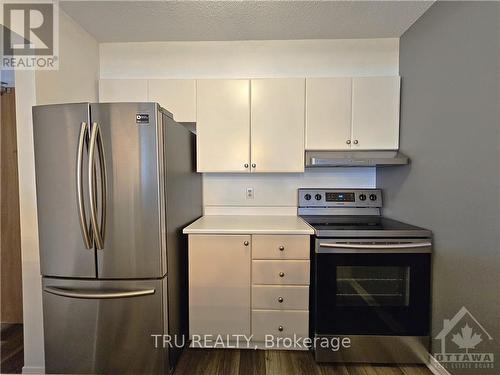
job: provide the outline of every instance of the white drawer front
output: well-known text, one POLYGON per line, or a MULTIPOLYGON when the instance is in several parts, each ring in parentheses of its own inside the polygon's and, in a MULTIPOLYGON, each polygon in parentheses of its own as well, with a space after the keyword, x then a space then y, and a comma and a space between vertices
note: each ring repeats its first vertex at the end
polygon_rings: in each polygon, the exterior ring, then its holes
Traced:
POLYGON ((309 286, 298 286, 282 285, 278 286, 262 285, 254 285, 252 288, 252 309, 283 310, 308 310, 309 306, 309 286))
POLYGON ((308 260, 252 260, 252 284, 285 284, 310 285, 310 268, 308 260))
POLYGON ((255 341, 264 341, 266 335, 272 335, 276 337, 293 337, 294 333, 298 337, 308 337, 309 323, 309 311, 304 311, 252 310, 252 333, 255 341))
POLYGON ((309 259, 310 255, 310 237, 306 235, 252 235, 252 259, 309 259))

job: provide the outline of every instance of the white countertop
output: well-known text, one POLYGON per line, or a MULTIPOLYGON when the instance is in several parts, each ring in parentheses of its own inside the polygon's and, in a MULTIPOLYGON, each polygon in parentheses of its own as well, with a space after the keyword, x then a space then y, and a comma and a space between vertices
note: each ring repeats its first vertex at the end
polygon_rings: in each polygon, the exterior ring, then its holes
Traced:
POLYGON ((268 215, 264 216, 258 215, 207 215, 200 218, 185 228, 182 233, 189 234, 304 234, 309 235, 314 234, 314 229, 309 225, 300 217, 291 215, 287 216, 280 216, 268 215))

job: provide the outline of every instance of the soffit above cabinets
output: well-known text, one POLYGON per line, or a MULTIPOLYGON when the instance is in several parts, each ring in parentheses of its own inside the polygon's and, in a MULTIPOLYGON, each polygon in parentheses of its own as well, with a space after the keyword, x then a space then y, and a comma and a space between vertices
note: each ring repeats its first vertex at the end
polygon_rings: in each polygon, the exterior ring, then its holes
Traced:
POLYGON ((61 8, 100 42, 190 41, 270 40, 317 39, 384 38, 399 37, 432 5, 433 1, 271 1, 264 2, 256 1, 109 1, 60 1, 61 8))

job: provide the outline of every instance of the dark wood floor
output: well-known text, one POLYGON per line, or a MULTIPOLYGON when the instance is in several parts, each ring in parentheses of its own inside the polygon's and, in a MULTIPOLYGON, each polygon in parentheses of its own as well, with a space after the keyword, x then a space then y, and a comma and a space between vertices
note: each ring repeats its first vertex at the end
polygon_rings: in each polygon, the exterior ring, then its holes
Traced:
POLYGON ((23 328, 22 324, 6 324, 2 323, 0 335, 1 340, 0 349, 0 373, 21 373, 24 361, 23 346, 23 328))
POLYGON ((314 360, 312 353, 304 351, 281 351, 275 350, 269 351, 246 349, 248 350, 214 349, 188 349, 183 352, 174 375, 191 375, 195 374, 216 375, 284 375, 290 374, 303 375, 433 375, 425 366, 413 366, 403 365, 399 366, 357 365, 339 365, 317 364, 314 360))
MULTIPOLYGON (((396 365, 392 366, 366 365, 339 365, 317 364, 314 360, 312 353, 303 351, 256 350, 216 349, 185 349, 175 370, 175 375, 287 375, 407 375, 433 375, 425 366, 396 365)), ((0 373, 21 373, 23 365, 23 330, 21 324, 1 324, 1 341, 0 354, 1 360, 0 373)))

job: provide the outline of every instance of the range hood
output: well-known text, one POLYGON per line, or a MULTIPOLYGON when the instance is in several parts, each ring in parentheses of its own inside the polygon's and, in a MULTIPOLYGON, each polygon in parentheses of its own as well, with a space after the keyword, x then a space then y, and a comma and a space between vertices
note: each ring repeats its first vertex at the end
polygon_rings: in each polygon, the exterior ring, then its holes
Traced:
POLYGON ((391 166, 408 164, 409 160, 407 156, 398 151, 306 151, 305 155, 306 159, 305 164, 305 168, 328 167, 358 167, 381 166, 391 166))

